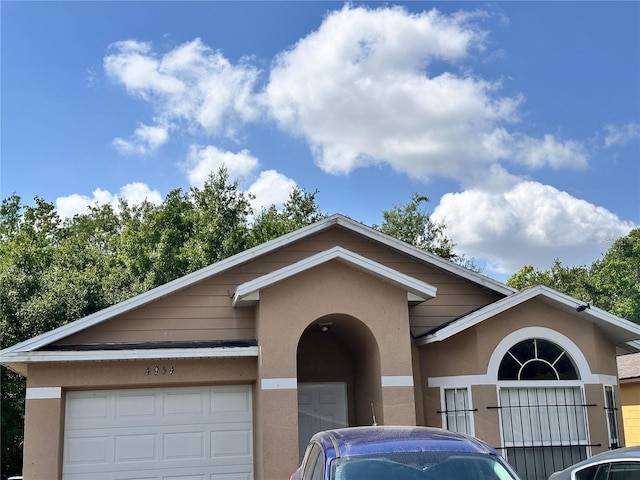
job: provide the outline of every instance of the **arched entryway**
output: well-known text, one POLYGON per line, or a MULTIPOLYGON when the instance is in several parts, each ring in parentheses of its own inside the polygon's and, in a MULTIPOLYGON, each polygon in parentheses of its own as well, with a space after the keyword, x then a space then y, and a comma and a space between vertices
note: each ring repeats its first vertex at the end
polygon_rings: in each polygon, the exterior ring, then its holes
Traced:
POLYGON ((383 418, 380 356, 377 342, 373 334, 365 324, 356 318, 346 315, 329 315, 316 320, 305 329, 299 341, 297 351, 298 415, 300 451, 302 450, 313 433, 324 429, 345 426, 370 425, 376 421, 382 424, 383 418))

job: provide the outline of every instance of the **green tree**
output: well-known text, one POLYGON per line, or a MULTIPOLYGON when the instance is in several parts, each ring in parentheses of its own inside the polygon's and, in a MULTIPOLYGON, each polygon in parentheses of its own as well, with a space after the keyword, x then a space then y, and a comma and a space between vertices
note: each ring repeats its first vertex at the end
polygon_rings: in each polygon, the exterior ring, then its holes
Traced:
POLYGON ((640 229, 634 229, 628 235, 616 240, 602 258, 588 266, 566 267, 557 258, 549 269, 539 270, 530 265, 524 267, 509 278, 506 283, 518 290, 537 285, 545 285, 575 298, 632 321, 640 324, 640 229))
MULTIPOLYGON (((20 197, 15 194, 2 202, 0 209, 0 233, 2 241, 0 245, 0 348, 4 348, 48 330, 54 322, 41 314, 42 303, 39 299, 45 281, 45 275, 53 261, 54 247, 57 243, 57 228, 60 223, 53 206, 36 197, 34 207, 23 207, 20 197)), ((20 471, 22 455, 25 379, 3 367, 0 377, 2 418, 1 423, 2 430, 1 435, 2 477, 20 471)))
POLYGON ((414 192, 411 196, 411 200, 406 205, 395 205, 392 210, 383 211, 383 225, 373 225, 373 228, 407 243, 411 244, 440 257, 475 271, 479 272, 480 268, 476 265, 474 260, 454 252, 455 244, 445 235, 446 226, 445 222, 437 222, 432 219, 430 214, 422 208, 422 203, 429 203, 429 198, 418 194, 414 192))
POLYGON ((601 308, 619 316, 640 324, 640 228, 633 230, 626 236, 615 241, 602 259, 594 262, 591 268, 591 285, 594 297, 593 302, 601 308))
POLYGON ((211 174, 202 188, 192 187, 190 194, 190 199, 194 206, 193 234, 188 240, 185 246, 185 254, 192 271, 206 266, 243 251, 250 245, 249 217, 253 212, 249 202, 254 198, 240 191, 238 181, 230 182, 227 170, 221 167, 216 174, 211 174))
POLYGON ((254 246, 279 237, 303 227, 316 222, 325 217, 315 199, 317 191, 308 192, 297 187, 290 192, 289 197, 280 211, 273 205, 267 208, 262 209, 256 216, 251 226, 251 245, 254 246))

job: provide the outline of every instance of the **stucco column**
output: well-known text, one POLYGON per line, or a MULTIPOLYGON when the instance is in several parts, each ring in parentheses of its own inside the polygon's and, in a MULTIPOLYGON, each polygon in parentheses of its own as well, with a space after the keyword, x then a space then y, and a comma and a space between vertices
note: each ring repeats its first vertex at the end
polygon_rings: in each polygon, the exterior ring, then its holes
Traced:
POLYGON ((279 324, 283 319, 271 318, 274 309, 266 308, 261 298, 261 304, 257 309, 257 327, 260 351, 256 389, 256 480, 269 480, 279 478, 288 478, 298 466, 298 414, 296 357, 299 334, 296 328, 281 328, 279 324))
POLYGON ((384 423, 388 425, 407 425, 412 426, 416 425, 416 414, 414 390, 411 376, 403 377, 394 377, 390 378, 382 376, 382 395, 384 410, 384 423))
POLYGON ((60 479, 62 475, 62 459, 64 404, 61 387, 27 387, 25 409, 24 453, 23 464, 23 478, 28 479, 60 479))
POLYGON ((416 425, 416 407, 414 387, 413 361, 411 356, 412 344, 406 300, 401 297, 398 301, 385 305, 389 316, 375 323, 372 329, 377 339, 380 351, 380 358, 382 397, 384 409, 384 423, 388 425, 416 425))

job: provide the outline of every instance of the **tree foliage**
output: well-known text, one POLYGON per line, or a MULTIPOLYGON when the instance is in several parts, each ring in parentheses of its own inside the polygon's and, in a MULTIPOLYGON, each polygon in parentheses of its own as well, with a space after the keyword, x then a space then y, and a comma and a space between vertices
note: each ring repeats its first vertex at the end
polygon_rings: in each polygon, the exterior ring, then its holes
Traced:
MULTIPOLYGON (((53 205, 36 196, 33 206, 25 206, 16 194, 4 199, 0 207, 0 348, 5 348, 90 314, 276 237, 323 218, 313 194, 294 188, 282 211, 271 206, 255 217, 250 204, 252 198, 240 190, 237 182, 230 182, 227 171, 223 168, 210 176, 201 188, 192 188, 188 193, 178 189, 171 191, 159 206, 146 202, 139 205, 129 205, 122 201, 117 209, 109 205, 93 205, 86 213, 61 221, 53 205)), ((2 478, 21 470, 25 382, 23 378, 5 368, 1 368, 2 429, 1 436, 2 478)))
POLYGON ((386 234, 413 245, 433 254, 475 271, 480 271, 473 260, 454 252, 455 245, 451 239, 445 234, 446 224, 442 222, 437 222, 432 219, 430 214, 422 209, 422 204, 430 201, 428 197, 420 195, 414 192, 409 202, 403 205, 395 205, 392 210, 382 211, 383 221, 382 225, 373 225, 374 228, 386 234))
POLYGON ((549 269, 539 270, 530 265, 525 266, 507 280, 507 284, 515 288, 521 289, 536 285, 545 285, 614 314, 640 324, 640 229, 634 229, 627 235, 615 241, 607 252, 590 266, 566 267, 557 258, 549 269))

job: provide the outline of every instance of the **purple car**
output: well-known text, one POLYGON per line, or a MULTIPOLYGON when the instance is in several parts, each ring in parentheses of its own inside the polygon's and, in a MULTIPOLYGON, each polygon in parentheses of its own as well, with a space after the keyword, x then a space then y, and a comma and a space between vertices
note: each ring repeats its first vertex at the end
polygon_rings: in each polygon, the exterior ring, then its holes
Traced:
POLYGON ((476 438, 440 429, 425 427, 374 426, 370 427, 356 427, 324 431, 313 435, 307 447, 301 465, 289 480, 499 480, 519 480, 517 474, 493 448, 476 438))

